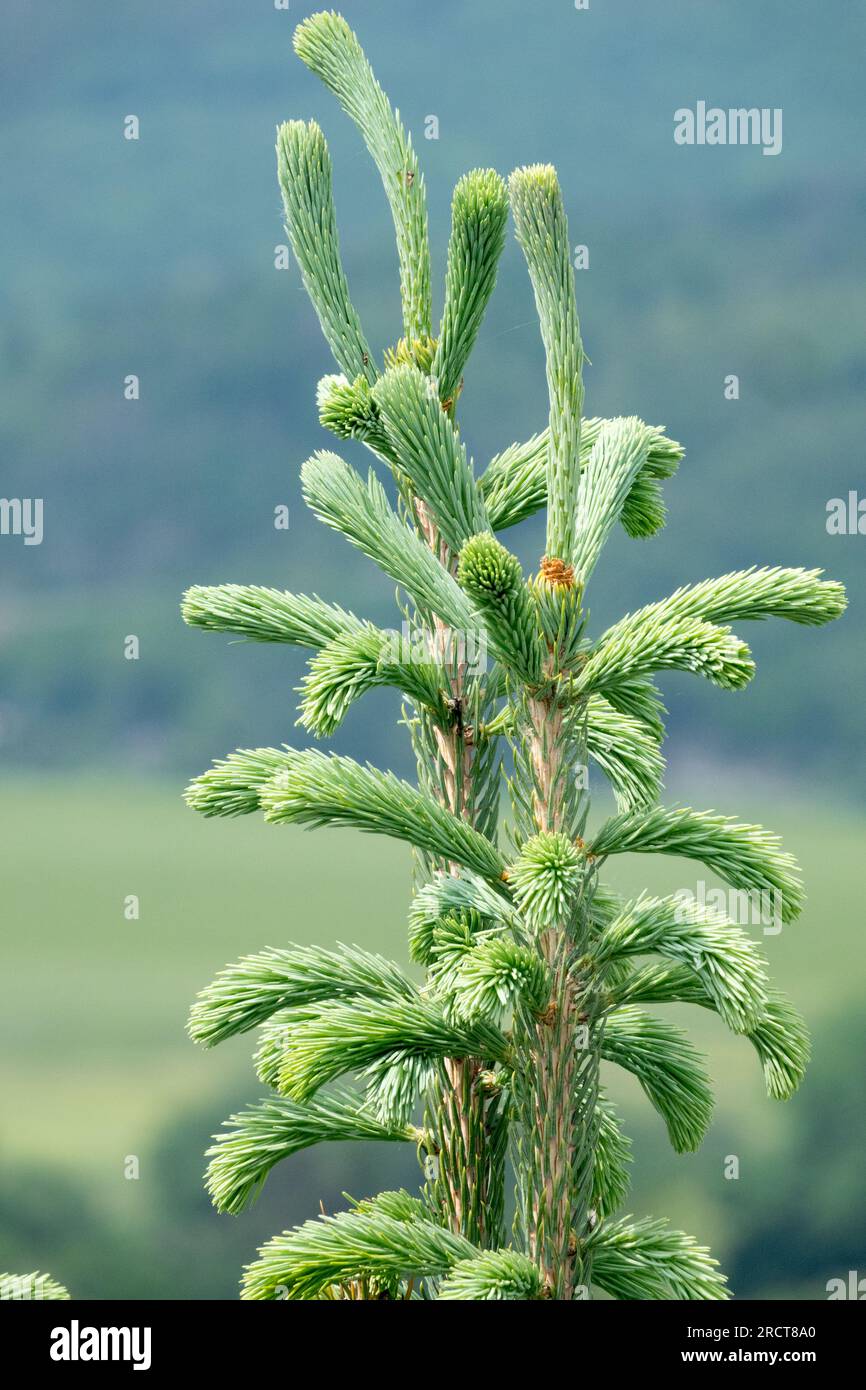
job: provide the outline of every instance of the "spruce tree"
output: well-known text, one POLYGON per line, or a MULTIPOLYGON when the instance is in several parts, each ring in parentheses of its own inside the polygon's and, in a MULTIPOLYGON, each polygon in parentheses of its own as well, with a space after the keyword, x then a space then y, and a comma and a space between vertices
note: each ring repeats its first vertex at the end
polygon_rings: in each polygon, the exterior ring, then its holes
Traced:
POLYGON ((702 1059, 681 1030, 645 1006, 685 1001, 713 1011, 755 1047, 770 1096, 784 1100, 798 1087, 809 1053, 807 1029, 793 1005, 770 986, 763 957, 743 929, 723 913, 677 896, 622 899, 601 878, 608 858, 627 852, 689 856, 738 891, 771 893, 784 922, 797 917, 804 898, 796 863, 771 832, 712 812, 661 806, 663 708, 656 672, 693 671, 727 691, 743 688, 755 672, 750 650, 729 624, 775 616, 817 626, 843 613, 844 589, 815 570, 755 567, 682 588, 594 634, 585 605, 598 555, 616 525, 633 538, 654 537, 665 521, 662 485, 682 460, 681 446, 637 417, 584 418, 582 348, 563 198, 552 166, 518 168, 507 185, 492 169, 472 170, 455 186, 442 315, 434 334, 425 186, 411 142, 342 16, 320 12, 297 27, 294 49, 355 121, 383 180, 395 226, 404 322, 396 343, 377 361, 354 307, 340 257, 328 147, 318 125, 293 120, 278 129, 277 160, 289 239, 339 372, 318 383, 319 419, 336 438, 361 440, 376 460, 366 478, 333 451, 316 452, 301 468, 304 498, 313 512, 382 569, 400 593, 402 630, 386 631, 331 601, 250 584, 190 588, 182 616, 193 627, 311 648, 298 721, 315 737, 331 735, 366 690, 388 686, 401 693, 418 768, 417 786, 342 756, 288 746, 234 751, 190 784, 186 800, 206 817, 261 813, 269 823, 349 827, 406 841, 414 850, 416 882, 409 914, 409 954, 426 971, 421 984, 397 964, 357 947, 279 945, 229 965, 193 1004, 189 1032, 205 1045, 258 1028, 257 1072, 269 1095, 229 1120, 209 1151, 208 1191, 220 1212, 242 1211, 280 1160, 325 1139, 375 1139, 415 1145, 424 1174, 418 1195, 387 1191, 273 1237, 243 1273, 244 1299, 575 1299, 600 1289, 620 1299, 725 1299, 727 1283, 706 1249, 662 1220, 618 1216, 628 1188, 629 1144, 602 1087, 609 1066, 634 1074, 679 1153, 698 1148, 714 1104, 702 1059), (510 209, 533 287, 548 371, 549 425, 493 458, 477 479, 456 419, 465 368, 495 282, 510 209), (546 551, 531 578, 496 535, 546 508, 546 551), (611 783, 617 814, 590 826, 586 769, 592 764, 611 783), (513 1225, 504 1218, 510 1171, 516 1195, 513 1225), (507 779, 511 809, 498 829, 503 780, 507 779))
POLYGON ((0 1301, 68 1301, 70 1297, 68 1290, 49 1275, 38 1271, 22 1275, 5 1272, 0 1274, 0 1301))

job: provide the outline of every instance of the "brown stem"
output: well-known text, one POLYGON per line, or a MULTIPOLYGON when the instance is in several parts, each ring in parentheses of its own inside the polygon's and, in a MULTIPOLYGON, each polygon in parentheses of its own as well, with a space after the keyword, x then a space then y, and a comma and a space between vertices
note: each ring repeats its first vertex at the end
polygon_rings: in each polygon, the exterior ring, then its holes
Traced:
MULTIPOLYGON (((478 1059, 449 1058, 444 1063, 445 1080, 436 1104, 439 1134, 439 1175, 437 1181, 451 1228, 483 1244, 487 1225, 490 1172, 484 1148, 486 1100, 474 1083, 482 1064, 478 1059)), ((448 675, 450 700, 456 716, 450 729, 433 728, 441 772, 442 800, 449 810, 472 824, 476 816, 473 789, 473 747, 459 716, 465 694, 466 662, 462 645, 453 651, 453 630, 436 616, 432 635, 434 655, 448 675)), ((456 568, 456 559, 442 540, 425 502, 415 497, 414 505, 421 532, 443 566, 453 573, 456 568)), ((451 862, 448 867, 451 874, 459 877, 459 866, 451 862)))
MULTIPOLYGON (((572 1301, 582 1274, 577 1254, 576 1233, 582 1234, 591 1195, 594 1115, 598 1088, 596 1056, 587 1044, 590 1008, 589 1002, 570 964, 572 941, 569 922, 550 926, 540 937, 539 948, 551 971, 552 987, 548 1010, 528 1027, 525 1084, 529 1104, 524 1123, 532 1127, 524 1142, 532 1150, 531 1167, 533 1177, 524 1216, 528 1248, 542 1269, 549 1295, 557 1300, 572 1301)), ((529 751, 534 783, 534 817, 539 833, 563 829, 564 777, 569 774, 564 762, 568 741, 564 736, 563 715, 554 700, 529 700, 529 751)))

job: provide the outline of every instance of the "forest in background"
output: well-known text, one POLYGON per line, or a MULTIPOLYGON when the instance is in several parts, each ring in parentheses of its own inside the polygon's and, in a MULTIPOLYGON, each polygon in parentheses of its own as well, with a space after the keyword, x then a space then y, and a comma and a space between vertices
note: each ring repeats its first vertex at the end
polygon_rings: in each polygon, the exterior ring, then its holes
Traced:
MULTIPOLYGON (((291 52, 291 30, 303 11, 219 0, 57 8, 13 0, 4 8, 0 140, 4 176, 0 302, 0 452, 3 496, 44 498, 45 538, 39 547, 8 536, 0 541, 0 759, 16 768, 94 767, 190 772, 222 746, 289 737, 301 658, 282 649, 248 649, 182 630, 176 602, 188 583, 232 580, 355 594, 358 611, 390 623, 393 597, 368 563, 313 521, 299 497, 298 467, 326 438, 315 416, 314 383, 332 365, 295 269, 275 270, 273 249, 283 242, 273 156, 273 128, 286 116, 316 116, 331 143, 343 251, 353 293, 374 344, 387 346, 399 333, 397 273, 385 199, 356 131, 291 52), (140 637, 140 661, 123 660, 123 638, 140 637), (122 138, 128 113, 140 117, 139 141, 122 138), (140 377, 140 400, 123 399, 127 374, 140 377), (289 530, 274 530, 274 507, 290 506, 289 530)), ((786 4, 629 0, 579 13, 562 0, 527 8, 517 2, 389 6, 352 0, 345 4, 419 148, 428 184, 435 272, 442 280, 451 188, 466 167, 550 160, 558 165, 575 243, 589 247, 589 268, 578 276, 590 414, 635 413, 666 427, 688 450, 679 478, 668 486, 669 527, 650 543, 619 539, 608 548, 592 602, 598 624, 690 580, 753 563, 822 564, 855 588, 847 619, 808 641, 790 627, 753 633, 760 674, 748 692, 733 698, 669 677, 674 749, 722 762, 759 758, 770 775, 819 782, 863 801, 857 762, 866 629, 856 597, 864 537, 826 534, 826 501, 866 486, 862 459, 866 289, 859 257, 866 221, 861 63, 866 15, 842 3, 793 15, 786 4), (701 100, 784 109, 783 153, 767 159, 758 148, 682 148, 673 143, 673 110, 701 100), (739 375, 740 400, 724 399, 724 377, 739 375), (438 118, 439 140, 425 140, 425 117, 438 118)), ((464 434, 479 472, 493 452, 542 428, 546 412, 543 358, 527 279, 512 237, 460 405, 464 434)), ((341 749, 408 766, 389 700, 353 713, 338 740, 341 749)), ((537 563, 542 534, 532 521, 512 535, 527 566, 537 563)))

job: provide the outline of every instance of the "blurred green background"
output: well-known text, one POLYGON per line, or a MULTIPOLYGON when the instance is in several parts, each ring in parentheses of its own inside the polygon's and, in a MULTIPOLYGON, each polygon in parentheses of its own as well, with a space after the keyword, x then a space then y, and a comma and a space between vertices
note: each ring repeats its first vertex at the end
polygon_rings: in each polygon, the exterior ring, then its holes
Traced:
MULTIPOLYGON (((351 939, 404 959, 409 854, 369 838, 197 820, 179 801, 185 779, 234 746, 292 739, 300 655, 186 631, 176 601, 188 583, 232 580, 314 590, 391 625, 391 585, 304 512, 296 475, 304 457, 324 442, 314 411, 314 382, 332 367, 295 269, 275 270, 274 248, 283 242, 272 150, 275 124, 291 116, 316 116, 332 147, 344 260, 369 337, 379 345, 398 337, 398 290, 387 206, 355 129, 291 53, 291 30, 308 9, 228 0, 65 7, 6 0, 1 21, 0 492, 45 499, 44 543, 0 536, 0 735, 4 925, 0 964, 0 1269, 48 1268, 80 1297, 233 1297, 240 1267, 261 1239, 352 1193, 417 1179, 414 1156, 389 1146, 329 1146, 292 1159, 274 1174, 255 1209, 239 1218, 215 1216, 201 1188, 202 1153, 219 1121, 257 1093, 246 1040, 203 1054, 183 1034, 189 1000, 225 961, 270 943, 351 939), (273 529, 274 506, 291 507, 289 531, 273 529), (126 374, 140 376, 141 400, 124 400, 126 374), (126 115, 140 117, 140 140, 122 139, 126 115), (139 636, 140 660, 123 659, 126 635, 139 636), (141 899, 137 921, 123 915, 130 894, 141 899)), ((441 286, 451 187, 466 167, 552 160, 560 169, 574 242, 589 246, 590 268, 578 274, 590 414, 639 413, 686 444, 686 464, 668 489, 669 527, 653 542, 611 541, 591 595, 595 625, 685 582, 751 563, 821 564, 850 585, 851 611, 825 632, 767 625, 750 631, 760 670, 749 691, 733 696, 672 676, 668 796, 767 822, 803 861, 810 901, 801 921, 765 942, 775 976, 810 1018, 816 1055, 802 1092, 786 1107, 765 1100, 755 1057, 700 1011, 687 1024, 709 1053, 718 1095, 716 1122, 698 1156, 673 1157, 656 1118, 628 1082, 615 1087, 637 1146, 632 1210, 665 1214, 714 1245, 740 1297, 824 1298, 826 1280, 866 1266, 862 865, 863 537, 826 534, 826 502, 863 486, 864 286, 860 252, 866 231, 862 10, 837 0, 819 8, 730 0, 594 3, 581 13, 567 0, 418 4, 346 0, 344 8, 417 143, 427 177, 436 273, 441 286), (783 108, 784 149, 676 147, 672 112, 695 103, 783 108), (740 376, 740 400, 724 400, 727 374, 740 376), (429 114, 439 117, 439 141, 423 138, 429 114), (730 1154, 741 1160, 737 1182, 722 1175, 730 1154)), ((510 237, 496 294, 467 376, 460 414, 476 462, 544 425, 544 365, 525 268, 510 237)), ((355 708, 333 746, 411 772, 395 700, 382 695, 355 708)), ((694 883, 694 867, 624 863, 622 885, 669 889, 694 883)), ((538 559, 543 533, 533 521, 511 535, 527 565, 538 559)))

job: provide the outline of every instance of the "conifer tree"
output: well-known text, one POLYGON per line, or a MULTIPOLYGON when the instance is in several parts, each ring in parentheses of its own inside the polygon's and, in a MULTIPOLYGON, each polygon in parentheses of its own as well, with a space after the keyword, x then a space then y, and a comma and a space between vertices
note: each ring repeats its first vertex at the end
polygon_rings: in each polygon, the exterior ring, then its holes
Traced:
POLYGON ((70 1297, 68 1290, 49 1275, 38 1271, 22 1275, 5 1272, 0 1274, 0 1301, 68 1301, 70 1297))
POLYGON ((330 601, 250 584, 190 588, 182 615, 194 627, 310 648, 298 722, 315 737, 329 736, 368 689, 388 686, 402 694, 417 763, 417 786, 345 757, 289 746, 234 751, 192 782, 186 800, 206 817, 261 813, 269 823, 349 827, 406 841, 415 850, 416 880, 409 916, 409 954, 426 971, 420 983, 397 964, 358 947, 278 945, 229 965, 196 1000, 189 1024, 193 1039, 208 1046, 257 1028, 256 1068, 268 1095, 228 1121, 209 1152, 207 1187, 219 1211, 242 1211, 279 1161, 321 1140, 374 1139, 415 1145, 425 1179, 417 1195, 387 1191, 273 1237, 243 1273, 244 1299, 574 1300, 600 1289, 621 1299, 725 1299, 727 1284, 706 1249, 662 1220, 620 1217, 628 1185, 629 1144, 602 1087, 611 1066, 634 1074, 679 1153, 698 1148, 713 1104, 703 1061, 682 1031, 648 1006, 685 1001, 713 1011, 754 1046, 770 1096, 784 1100, 798 1087, 809 1053, 807 1029, 793 1005, 770 986, 763 957, 742 928, 722 913, 676 896, 621 899, 602 880, 607 859, 626 852, 689 856, 738 891, 771 893, 785 922, 796 918, 804 898, 796 863, 771 832, 712 812, 660 805, 664 708, 653 678, 658 671, 697 672, 724 690, 740 690, 755 673, 750 650, 729 624, 775 616, 817 626, 843 613, 844 590, 812 569, 752 568, 681 588, 595 634, 585 604, 602 545, 618 524, 632 538, 654 537, 665 521, 662 487, 683 458, 681 446, 637 417, 584 418, 582 348, 563 198, 552 166, 518 168, 507 184, 490 168, 471 171, 455 187, 441 318, 434 333, 425 186, 411 142, 342 16, 320 12, 297 27, 294 49, 355 121, 381 176, 395 225, 403 315, 402 332, 379 362, 365 335, 341 263, 327 142, 317 124, 291 121, 278 129, 277 160, 289 239, 339 372, 318 383, 320 422, 340 440, 361 440, 376 460, 366 478, 330 449, 313 454, 300 471, 309 508, 384 571, 402 595, 402 631, 388 631, 330 601), (548 426, 493 458, 477 478, 456 418, 464 371, 495 282, 510 209, 533 287, 547 365, 548 426), (530 578, 497 535, 546 508, 546 552, 530 578), (617 813, 591 827, 586 769, 591 764, 611 783, 617 813), (507 1172, 513 1172, 517 1214, 505 1229, 507 1172), (498 819, 506 759, 511 808, 501 832, 498 819))

